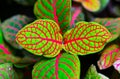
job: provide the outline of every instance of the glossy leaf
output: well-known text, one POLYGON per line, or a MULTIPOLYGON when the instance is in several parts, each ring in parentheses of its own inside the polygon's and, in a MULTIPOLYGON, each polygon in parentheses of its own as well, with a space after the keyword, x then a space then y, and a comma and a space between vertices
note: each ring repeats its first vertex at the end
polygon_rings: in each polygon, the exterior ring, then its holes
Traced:
POLYGON ((91 54, 99 51, 102 50, 106 43, 109 42, 110 38, 111 40, 111 35, 106 28, 101 25, 98 24, 94 22, 89 22, 91 23, 85 22, 78 22, 75 27, 75 28, 72 29, 68 31, 64 34, 64 49, 69 52, 73 54, 84 55, 91 54))
POLYGON ((28 23, 32 21, 32 19, 27 17, 28 16, 22 15, 16 15, 8 19, 3 22, 1 27, 2 27, 3 34, 5 38, 5 39, 9 44, 15 48, 20 49, 22 48, 17 44, 15 40, 17 32, 22 28, 28 23))
POLYGON ((93 65, 91 65, 88 70, 84 79, 109 79, 109 78, 100 73, 98 73, 95 66, 93 65))
POLYGON ((86 9, 89 11, 94 12, 98 11, 100 9, 100 5, 101 5, 99 0, 74 0, 72 1, 80 2, 84 7, 86 9))
POLYGON ((120 20, 118 18, 114 19, 110 18, 98 18, 94 20, 94 21, 99 23, 107 28, 112 35, 112 37, 111 41, 115 40, 116 39, 117 39, 120 34, 120 30, 119 32, 120 28, 120 20))
POLYGON ((116 60, 116 58, 118 54, 119 52, 120 54, 120 47, 116 44, 112 44, 114 43, 107 45, 105 49, 101 52, 102 54, 99 61, 98 60, 98 65, 100 69, 105 69, 113 65, 113 64, 116 60))
POLYGON ((32 79, 81 79, 79 78, 80 76, 80 62, 77 56, 76 55, 72 55, 67 53, 63 53, 59 54, 56 58, 48 59, 50 60, 43 58, 45 59, 43 59, 39 62, 36 64, 35 65, 32 72, 32 79))
POLYGON ((38 0, 34 6, 34 14, 35 14, 37 18, 44 19, 49 19, 53 20, 57 22, 61 29, 61 33, 64 33, 69 28, 70 24, 70 12, 71 4, 71 0, 38 0))
MULTIPOLYGON (((113 65, 116 70, 120 73, 120 57, 118 58, 117 58, 113 65)), ((119 52, 119 54, 120 54, 120 53, 119 52)))
POLYGON ((40 19, 38 20, 37 20, 34 22, 30 24, 29 24, 19 31, 17 35, 16 36, 16 41, 24 48, 30 52, 36 55, 42 55, 46 57, 53 57, 59 54, 61 49, 62 49, 62 36, 59 31, 60 31, 60 29, 57 23, 51 20, 44 20, 40 19))
POLYGON ((6 64, 0 64, 0 79, 18 79, 18 77, 13 68, 12 64, 8 63, 4 63, 6 64))

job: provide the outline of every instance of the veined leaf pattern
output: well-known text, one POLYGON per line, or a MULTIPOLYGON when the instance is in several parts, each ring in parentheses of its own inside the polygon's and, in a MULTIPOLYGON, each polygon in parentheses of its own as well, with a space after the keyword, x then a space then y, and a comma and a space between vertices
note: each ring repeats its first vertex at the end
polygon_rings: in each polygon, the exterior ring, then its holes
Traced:
POLYGON ((35 14, 37 18, 44 19, 49 19, 53 20, 57 22, 61 29, 61 33, 63 33, 67 31, 70 26, 70 12, 71 4, 71 0, 38 0, 34 6, 34 14, 35 14))
POLYGON ((11 50, 6 43, 4 43, 3 37, 1 29, 0 30, 0 64, 3 63, 16 63, 20 61, 20 58, 13 55, 12 56, 12 51, 11 50))
POLYGON ((111 43, 113 44, 108 44, 102 52, 101 51, 102 54, 99 61, 98 60, 98 65, 100 69, 105 69, 113 65, 113 64, 116 60, 117 55, 120 51, 120 47, 116 44, 115 44, 111 43))
POLYGON ((89 22, 91 23, 85 22, 78 22, 75 27, 76 28, 74 28, 70 30, 65 33, 63 39, 64 37, 64 49, 69 52, 73 54, 84 55, 94 53, 100 51, 111 38, 111 35, 107 29, 101 25, 94 22, 89 22))
POLYGON ((17 44, 15 40, 17 32, 21 29, 28 23, 32 21, 32 19, 27 17, 28 16, 22 15, 16 15, 4 21, 1 26, 2 28, 3 34, 5 38, 5 39, 9 44, 15 48, 20 49, 22 48, 17 44))
POLYGON ((34 22, 30 24, 29 24, 19 31, 17 35, 16 36, 16 41, 23 47, 30 52, 36 55, 44 55, 46 57, 53 57, 59 54, 59 53, 62 48, 62 36, 59 31, 60 31, 60 29, 57 23, 51 20, 44 20, 40 19, 38 20, 37 20, 34 22))
POLYGON ((102 25, 106 27, 112 35, 112 37, 111 41, 115 40, 116 39, 117 39, 120 34, 120 30, 119 32, 120 28, 120 22, 119 18, 114 19, 112 18, 98 18, 93 21, 97 22, 102 25))
POLYGON ((66 53, 60 53, 56 58, 48 59, 50 60, 43 58, 45 59, 43 59, 39 62, 36 64, 35 65, 32 72, 32 78, 35 79, 81 79, 79 78, 80 76, 80 62, 77 56, 76 55, 72 55, 68 53, 64 52, 66 53))

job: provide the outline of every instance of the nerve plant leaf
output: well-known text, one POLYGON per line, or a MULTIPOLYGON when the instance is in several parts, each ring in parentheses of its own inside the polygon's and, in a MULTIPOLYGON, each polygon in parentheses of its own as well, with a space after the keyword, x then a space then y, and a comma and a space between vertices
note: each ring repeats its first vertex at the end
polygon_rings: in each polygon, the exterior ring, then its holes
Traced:
POLYGON ((86 9, 89 11, 94 12, 98 11, 100 8, 100 4, 101 6, 100 1, 101 0, 74 0, 72 1, 80 2, 84 7, 86 9))
POLYGON ((105 49, 101 52, 102 54, 99 61, 98 60, 98 65, 100 69, 105 69, 113 65, 114 61, 115 63, 117 56, 118 58, 118 54, 120 54, 120 47, 116 44, 112 44, 114 43, 107 45, 105 49))
POLYGON ((107 29, 101 25, 94 22, 89 22, 91 23, 85 22, 78 22, 75 27, 76 28, 74 28, 70 30, 65 33, 63 39, 64 37, 64 49, 69 52, 73 54, 83 55, 90 54, 100 51, 111 38, 111 35, 107 29))
POLYGON ((12 54, 14 49, 10 49, 4 42, 1 46, 0 44, 0 64, 3 63, 14 63, 12 64, 20 62, 21 58, 12 54))
POLYGON ((45 59, 43 59, 39 62, 36 64, 35 65, 32 72, 32 78, 35 79, 81 79, 79 78, 80 76, 80 62, 77 56, 76 55, 72 55, 65 52, 66 53, 63 53, 59 54, 56 58, 48 59, 50 60, 43 58, 45 59))
POLYGON ((6 63, 4 64, 0 64, 0 79, 18 79, 18 77, 16 73, 13 68, 12 64, 10 63, 6 63))
POLYGON ((98 73, 95 66, 93 65, 91 65, 88 70, 84 79, 109 79, 109 78, 100 73, 98 73))
POLYGON ((60 29, 57 23, 51 20, 44 20, 40 19, 38 20, 37 20, 34 22, 25 26, 24 28, 20 30, 16 36, 16 41, 23 47, 30 52, 36 55, 42 55, 46 57, 53 57, 59 54, 59 53, 62 48, 62 35, 60 33, 60 29))
POLYGON ((0 64, 3 63, 7 63, 5 62, 11 63, 15 63, 19 62, 21 58, 17 57, 12 54, 12 50, 5 44, 7 43, 4 43, 3 37, 1 29, 0 30, 0 64))
POLYGON ((20 49, 22 48, 17 44, 15 40, 17 32, 24 26, 28 23, 32 21, 32 19, 27 17, 28 16, 22 15, 16 15, 8 19, 3 22, 1 27, 2 27, 3 34, 5 38, 5 39, 9 44, 15 48, 20 49))
POLYGON ((57 22, 61 29, 61 32, 64 33, 69 28, 70 24, 70 16, 71 18, 70 12, 71 4, 71 0, 38 0, 34 6, 34 14, 35 14, 37 18, 44 19, 49 19, 53 20, 57 22))
POLYGON ((111 41, 116 40, 114 39, 118 38, 119 34, 120 36, 120 30, 119 32, 120 28, 120 22, 119 18, 114 19, 110 18, 98 18, 93 21, 97 22, 102 25, 106 27, 112 35, 112 37, 111 41))
POLYGON ((7 48, 5 46, 2 33, 1 28, 0 31, 0 54, 10 54, 12 52, 9 52, 7 48))

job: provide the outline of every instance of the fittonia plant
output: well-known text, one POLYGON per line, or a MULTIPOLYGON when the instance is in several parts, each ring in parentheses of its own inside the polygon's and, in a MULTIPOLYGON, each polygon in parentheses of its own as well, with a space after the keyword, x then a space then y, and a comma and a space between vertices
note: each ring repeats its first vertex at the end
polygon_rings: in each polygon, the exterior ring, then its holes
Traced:
POLYGON ((33 79, 63 79, 79 79, 80 75, 80 62, 78 59, 77 55, 86 55, 95 53, 101 51, 107 43, 111 41, 112 36, 110 32, 103 26, 95 22, 86 22, 84 21, 78 22, 75 24, 75 28, 70 29, 71 15, 70 11, 71 7, 71 0, 38 0, 35 4, 34 8, 34 12, 38 20, 35 21, 29 24, 24 27, 17 33, 16 37, 16 41, 24 48, 30 52, 35 55, 41 56, 42 55, 47 58, 45 58, 41 59, 34 67, 32 74, 33 79))
POLYGON ((110 32, 112 36, 111 42, 112 41, 114 40, 115 41, 107 45, 101 53, 102 53, 102 54, 99 61, 98 60, 98 65, 100 69, 105 69, 113 65, 115 69, 119 72, 120 72, 120 61, 119 63, 120 59, 120 45, 119 41, 120 31, 119 33, 120 28, 119 23, 120 23, 120 19, 118 18, 113 19, 113 18, 106 19, 108 18, 106 18, 102 19, 99 18, 95 19, 95 21, 105 26, 110 32))

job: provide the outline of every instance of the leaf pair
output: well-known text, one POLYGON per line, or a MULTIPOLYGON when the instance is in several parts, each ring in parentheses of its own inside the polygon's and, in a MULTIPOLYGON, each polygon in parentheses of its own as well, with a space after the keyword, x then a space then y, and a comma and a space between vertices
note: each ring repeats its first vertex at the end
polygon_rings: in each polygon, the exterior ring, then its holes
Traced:
POLYGON ((46 57, 54 57, 59 54, 62 49, 62 48, 68 52, 72 53, 73 54, 80 55, 84 55, 94 53, 100 51, 111 38, 111 35, 107 29, 101 25, 94 22, 89 22, 91 23, 85 22, 78 22, 75 27, 75 28, 72 29, 67 31, 64 35, 63 38, 60 32, 60 29, 58 24, 52 20, 40 19, 32 23, 27 25, 19 31, 17 35, 16 36, 16 41, 23 47, 30 52, 36 55, 44 55, 46 57))

